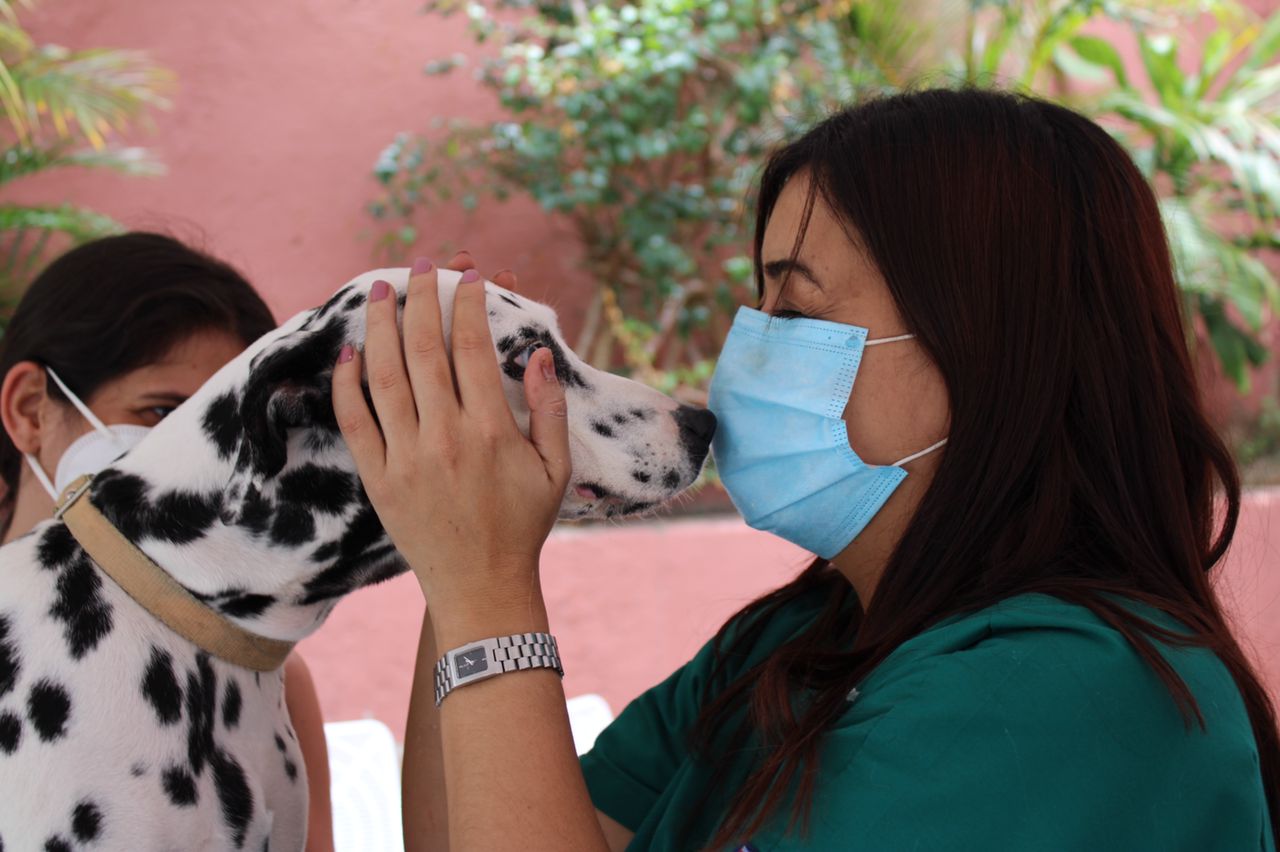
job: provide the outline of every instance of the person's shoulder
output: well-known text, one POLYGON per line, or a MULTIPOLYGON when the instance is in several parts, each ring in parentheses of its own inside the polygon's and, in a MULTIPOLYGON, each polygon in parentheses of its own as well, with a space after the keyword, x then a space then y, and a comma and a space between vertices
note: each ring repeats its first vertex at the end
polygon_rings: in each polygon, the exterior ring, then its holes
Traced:
MULTIPOLYGON (((920 700, 944 707, 953 715, 1007 720, 1009 731, 1034 729, 1064 733, 1089 727, 1106 729, 1117 741, 1158 743, 1187 733, 1189 720, 1164 682, 1127 638, 1087 607, 1046 595, 1030 594, 1009 598, 985 609, 946 620, 904 644, 864 682, 859 701, 866 700, 864 712, 909 707, 920 700)), ((1253 747, 1253 737, 1242 699, 1224 663, 1209 649, 1168 644, 1152 637, 1151 644, 1185 684, 1205 720, 1204 734, 1253 747)), ((1121 604, 1136 616, 1162 629, 1184 632, 1180 625, 1160 611, 1125 601, 1121 604)))

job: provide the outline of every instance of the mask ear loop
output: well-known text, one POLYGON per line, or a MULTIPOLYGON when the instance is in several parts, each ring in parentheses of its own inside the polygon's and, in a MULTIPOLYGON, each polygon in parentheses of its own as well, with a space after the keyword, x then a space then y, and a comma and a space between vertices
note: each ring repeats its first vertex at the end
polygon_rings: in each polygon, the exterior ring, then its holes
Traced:
POLYGON ((938 449, 947 443, 948 439, 944 438, 925 449, 904 458, 890 465, 892 467, 899 467, 924 456, 938 449))
POLYGON ((115 436, 105 424, 99 419, 75 393, 70 390, 51 367, 45 367, 47 375, 51 378, 63 393, 88 422, 98 431, 110 437, 114 440, 115 436))
POLYGON ((23 456, 30 469, 42 486, 56 503, 60 496, 56 490, 54 483, 50 480, 47 474, 41 467, 38 461, 32 453, 24 453, 23 456))
POLYGON ((864 343, 865 346, 870 346, 895 342, 911 339, 915 337, 913 333, 906 334, 890 337, 871 340, 866 340, 864 343))

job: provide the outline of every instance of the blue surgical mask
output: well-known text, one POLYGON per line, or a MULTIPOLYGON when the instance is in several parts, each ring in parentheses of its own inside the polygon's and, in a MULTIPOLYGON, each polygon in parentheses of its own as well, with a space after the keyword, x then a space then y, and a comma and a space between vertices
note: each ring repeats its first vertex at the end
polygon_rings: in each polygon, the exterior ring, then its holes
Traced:
POLYGON ((911 339, 911 334, 868 341, 868 329, 829 321, 776 318, 744 306, 738 312, 719 359, 710 387, 709 406, 719 423, 712 447, 719 475, 735 506, 749 526, 772 533, 830 560, 854 540, 908 474, 901 466, 942 446, 945 440, 887 466, 866 465, 852 449, 843 417, 865 347, 911 339))

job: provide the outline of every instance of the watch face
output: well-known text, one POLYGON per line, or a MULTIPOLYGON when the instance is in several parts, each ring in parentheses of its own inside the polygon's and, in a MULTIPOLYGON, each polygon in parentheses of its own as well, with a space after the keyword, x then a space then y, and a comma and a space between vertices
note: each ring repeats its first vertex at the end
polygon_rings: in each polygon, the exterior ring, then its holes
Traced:
POLYGON ((454 658, 454 664, 456 673, 459 678, 470 676, 486 671, 488 666, 487 653, 485 647, 476 647, 457 654, 454 658))

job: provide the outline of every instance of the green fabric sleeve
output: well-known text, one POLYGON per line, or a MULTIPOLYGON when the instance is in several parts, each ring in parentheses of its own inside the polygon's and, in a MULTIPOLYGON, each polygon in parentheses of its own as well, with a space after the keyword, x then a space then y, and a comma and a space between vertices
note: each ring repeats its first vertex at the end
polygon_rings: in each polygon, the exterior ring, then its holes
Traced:
POLYGON ((692 659, 666 679, 631 702, 599 736, 592 749, 581 757, 580 764, 595 807, 632 831, 636 830, 687 756, 686 737, 696 718, 700 696, 712 663, 711 648, 709 642, 692 659))
MULTIPOLYGON (((711 641, 702 647, 692 659, 665 680, 633 700, 599 736, 592 749, 579 760, 595 807, 634 832, 689 758, 688 737, 707 694, 724 687, 809 623, 826 599, 816 594, 799 598, 771 616, 750 648, 735 647, 713 686, 709 687, 715 661, 711 641)), ((731 623, 726 635, 726 645, 732 644, 741 624, 731 623)))

